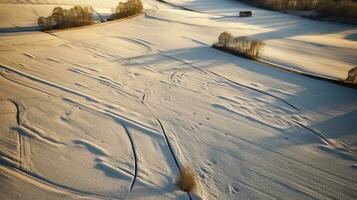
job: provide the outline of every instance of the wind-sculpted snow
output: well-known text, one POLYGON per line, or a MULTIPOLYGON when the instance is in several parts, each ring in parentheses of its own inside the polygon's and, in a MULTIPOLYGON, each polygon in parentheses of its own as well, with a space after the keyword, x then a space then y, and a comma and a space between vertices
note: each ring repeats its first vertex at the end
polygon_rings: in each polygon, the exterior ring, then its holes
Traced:
MULTIPOLYGON (((234 56, 210 47, 221 32, 228 31, 235 35, 251 35, 265 41, 267 45, 263 55, 264 60, 312 73, 337 79, 343 78, 355 63, 356 46, 347 36, 355 33, 354 27, 309 20, 254 8, 231 0, 209 1, 166 0, 174 5, 152 0, 144 0, 146 14, 122 21, 116 21, 83 28, 52 32, 23 32, 0 35, 0 199, 220 199, 357 199, 356 164, 356 149, 357 93, 354 89, 272 68, 267 64, 234 56), (177 178, 180 170, 188 166, 196 172, 197 188, 188 194, 177 189, 177 178), (239 9, 253 9, 253 17, 244 19, 234 16, 239 9)), ((0 4, 0 9, 26 7, 22 17, 33 16, 32 8, 44 14, 48 6, 0 4)), ((30 22, 18 16, 12 20, 1 18, 2 25, 30 22)))

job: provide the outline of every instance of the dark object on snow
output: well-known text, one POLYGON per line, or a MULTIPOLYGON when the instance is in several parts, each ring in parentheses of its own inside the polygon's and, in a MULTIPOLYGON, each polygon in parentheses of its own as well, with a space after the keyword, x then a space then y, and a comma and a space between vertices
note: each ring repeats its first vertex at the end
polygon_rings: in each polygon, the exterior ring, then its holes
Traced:
POLYGON ((240 11, 239 13, 239 17, 251 17, 252 15, 252 11, 240 11))
POLYGON ((357 67, 352 68, 349 72, 348 75, 348 76, 346 80, 347 83, 357 85, 357 67))

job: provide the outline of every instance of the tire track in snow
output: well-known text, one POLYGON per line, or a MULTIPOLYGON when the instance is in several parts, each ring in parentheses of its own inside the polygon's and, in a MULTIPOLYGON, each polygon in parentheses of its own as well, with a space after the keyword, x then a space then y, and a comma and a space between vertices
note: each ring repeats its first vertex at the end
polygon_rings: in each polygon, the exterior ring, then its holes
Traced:
POLYGON ((122 125, 128 137, 131 144, 134 160, 134 172, 133 179, 131 183, 129 191, 131 192, 135 183, 137 177, 138 165, 136 149, 135 148, 133 139, 125 124, 123 123, 122 125))

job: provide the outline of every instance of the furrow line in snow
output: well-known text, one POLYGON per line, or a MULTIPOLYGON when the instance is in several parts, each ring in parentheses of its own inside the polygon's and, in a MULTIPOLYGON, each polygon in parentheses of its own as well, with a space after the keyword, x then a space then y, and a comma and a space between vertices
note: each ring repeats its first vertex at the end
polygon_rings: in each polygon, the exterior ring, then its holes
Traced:
POLYGON ((205 74, 208 74, 206 71, 199 68, 195 66, 190 63, 178 58, 171 56, 170 56, 166 54, 162 53, 159 51, 160 52, 159 55, 163 56, 168 58, 182 63, 190 66, 195 69, 196 69, 205 74))
POLYGON ((23 152, 22 143, 23 143, 22 140, 21 134, 19 131, 17 135, 18 135, 19 154, 19 167, 22 168, 22 162, 23 158, 21 157, 23 157, 22 153, 23 155, 22 150, 23 152))
MULTIPOLYGON (((19 163, 21 162, 17 159, 19 158, 15 158, 11 156, 7 155, 2 152, 0 152, 0 159, 1 161, 2 157, 6 159, 10 160, 15 163, 19 163)), ((0 164, 1 166, 1 162, 0 160, 0 164)))
POLYGON ((321 133, 313 129, 308 127, 301 123, 297 121, 293 120, 293 122, 294 122, 298 125, 312 133, 316 135, 327 145, 332 145, 333 147, 333 144, 321 133))
MULTIPOLYGON (((285 159, 291 163, 291 165, 296 166, 302 165, 308 167, 308 170, 313 169, 315 169, 323 173, 319 176, 324 177, 328 177, 328 175, 333 175, 332 179, 328 180, 331 181, 335 184, 340 184, 347 188, 351 186, 350 185, 343 183, 344 184, 340 183, 345 180, 347 180, 356 184, 357 184, 357 181, 352 178, 354 177, 348 177, 339 175, 339 174, 322 167, 314 165, 307 161, 298 159, 293 156, 286 155, 286 154, 273 149, 270 147, 266 146, 263 144, 259 144, 255 142, 249 140, 241 136, 233 136, 237 139, 244 142, 246 144, 250 146, 258 148, 264 151, 267 151, 273 154, 278 157, 281 157, 285 159)), ((214 149, 218 151, 222 151, 202 140, 200 141, 202 142, 214 149)), ((214 130, 218 131, 222 131, 220 129, 214 128, 214 130)), ((228 134, 227 132, 223 132, 224 134, 228 134)), ((316 176, 316 174, 313 175, 316 176)))
POLYGON ((130 190, 129 191, 131 192, 135 183, 137 177, 138 165, 136 149, 135 148, 133 139, 130 133, 124 123, 122 125, 124 129, 125 130, 130 142, 132 149, 134 160, 134 172, 133 179, 130 186, 130 190))
POLYGON ((253 91, 261 93, 274 98, 279 100, 283 102, 292 108, 298 111, 300 110, 295 106, 283 99, 279 97, 264 91, 248 86, 237 82, 230 79, 219 74, 209 70, 206 70, 210 73, 214 75, 224 79, 233 84, 253 91))
POLYGON ((72 99, 64 97, 63 100, 69 103, 82 108, 91 112, 98 113, 102 114, 111 118, 122 124, 124 123, 131 127, 132 127, 143 132, 147 133, 152 136, 155 137, 159 137, 162 135, 152 128, 145 124, 143 124, 134 120, 121 115, 117 113, 113 112, 109 110, 104 110, 100 108, 96 108, 91 106, 82 104, 72 99))
POLYGON ((104 199, 111 199, 116 200, 119 199, 111 196, 109 196, 101 195, 86 191, 82 191, 62 184, 61 183, 57 183, 40 175, 34 173, 30 171, 23 168, 19 167, 12 163, 1 157, 0 158, 0 166, 2 166, 13 169, 12 170, 12 171, 24 176, 31 178, 32 180, 53 188, 80 196, 84 197, 88 197, 104 199))
POLYGON ((14 130, 16 130, 21 135, 22 135, 32 138, 30 139, 35 139, 43 142, 50 145, 57 146, 64 146, 65 144, 65 143, 55 140, 57 139, 52 138, 49 136, 42 133, 37 129, 27 124, 23 124, 25 125, 22 125, 13 129, 14 130))
POLYGON ((175 163, 180 171, 181 171, 181 168, 175 155, 173 151, 173 149, 171 145, 171 143, 170 143, 165 130, 163 125, 161 121, 156 117, 155 117, 160 126, 161 129, 164 137, 171 153, 173 158, 174 158, 175 163))
MULTIPOLYGON (((17 134, 18 136, 19 155, 19 167, 22 168, 23 154, 23 147, 22 149, 23 144, 21 134, 18 130, 17 132, 19 133, 17 134)), ((9 100, 15 105, 16 109, 16 116, 17 126, 20 127, 21 125, 20 112, 20 108, 19 104, 15 101, 13 100, 9 100)))
POLYGON ((24 87, 32 89, 46 94, 52 96, 56 96, 46 91, 33 87, 29 85, 24 84, 20 82, 7 77, 5 75, 1 74, 0 75, 0 76, 11 82, 17 83, 18 84, 24 87))
POLYGON ((284 102, 286 104, 296 110, 300 110, 298 108, 285 100, 279 97, 269 93, 252 87, 239 83, 221 75, 212 71, 208 70, 204 70, 197 67, 190 63, 178 58, 161 53, 159 54, 161 55, 185 64, 190 66, 200 71, 205 74, 211 74, 215 76, 217 76, 226 80, 231 83, 240 87, 241 87, 261 93, 279 100, 280 101, 284 102))
MULTIPOLYGON (((161 128, 162 132, 167 144, 169 149, 171 153, 173 158, 174 158, 175 163, 177 166, 180 172, 181 170, 181 168, 176 157, 171 144, 169 140, 163 125, 161 121, 156 117, 155 117, 161 128)), ((192 200, 192 198, 189 192, 186 192, 190 200, 192 200)))
POLYGON ((165 0, 155 0, 161 3, 163 3, 169 5, 173 7, 179 8, 184 10, 198 13, 207 14, 216 16, 227 17, 240 17, 237 15, 229 15, 215 14, 203 11, 202 11, 195 9, 189 8, 185 6, 178 5, 167 1, 165 0))
POLYGON ((15 105, 16 109, 16 115, 17 125, 20 126, 21 125, 20 118, 20 108, 19 104, 15 101, 14 100, 10 100, 10 102, 11 102, 15 105))
POLYGON ((20 71, 16 69, 10 67, 3 64, 0 64, 0 68, 4 69, 19 75, 29 79, 46 85, 51 87, 56 88, 69 93, 82 97, 89 101, 97 103, 99 103, 100 102, 96 99, 92 97, 77 91, 65 87, 37 77, 20 71))
POLYGON ((117 92, 117 93, 133 97, 134 98, 138 98, 135 95, 128 92, 123 89, 124 85, 109 78, 105 77, 98 77, 92 74, 80 69, 69 67, 68 70, 75 73, 91 78, 97 81, 98 81, 98 83, 102 85, 107 86, 117 92))
POLYGON ((193 12, 204 13, 204 12, 192 9, 182 6, 174 4, 164 0, 155 0, 161 3, 163 3, 171 6, 174 7, 189 11, 193 12))
MULTIPOLYGON (((220 28, 222 27, 212 26, 196 24, 185 22, 180 21, 171 19, 167 19, 163 17, 156 16, 152 14, 149 12, 145 12, 145 16, 152 19, 160 20, 166 22, 170 22, 170 23, 172 22, 185 25, 200 27, 213 28, 220 28)), ((229 29, 233 29, 235 28, 231 28, 229 29)))

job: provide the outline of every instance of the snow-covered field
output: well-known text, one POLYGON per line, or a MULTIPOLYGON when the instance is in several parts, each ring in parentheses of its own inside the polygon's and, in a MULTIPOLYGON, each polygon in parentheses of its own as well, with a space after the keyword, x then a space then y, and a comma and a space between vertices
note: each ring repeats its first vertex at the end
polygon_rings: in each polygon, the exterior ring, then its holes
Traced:
MULTIPOLYGON (((47 33, 37 31, 9 33, 9 28, 19 29, 36 25, 37 15, 33 10, 48 14, 59 1, 34 1, 30 4, 20 4, 24 1, 2 0, 0 7, 0 199, 214 199, 357 199, 357 90, 281 71, 268 66, 221 52, 210 47, 222 31, 228 31, 235 35, 248 35, 264 40, 266 44, 263 59, 311 73, 338 79, 345 79, 348 71, 357 64, 356 27, 332 23, 313 21, 280 13, 258 9, 230 0, 167 0, 173 4, 189 8, 195 11, 182 10, 178 7, 153 0, 144 0, 146 10, 143 15, 127 20, 105 23, 87 27, 47 33), (200 183, 197 190, 189 196, 176 188, 176 178, 182 166, 192 166, 200 183), (235 15, 239 9, 253 9, 254 17, 241 19, 235 15), (21 10, 28 10, 21 15, 21 10)), ((118 2, 82 0, 81 4, 110 10, 118 2)), ((74 1, 62 1, 68 6, 74 1)))

